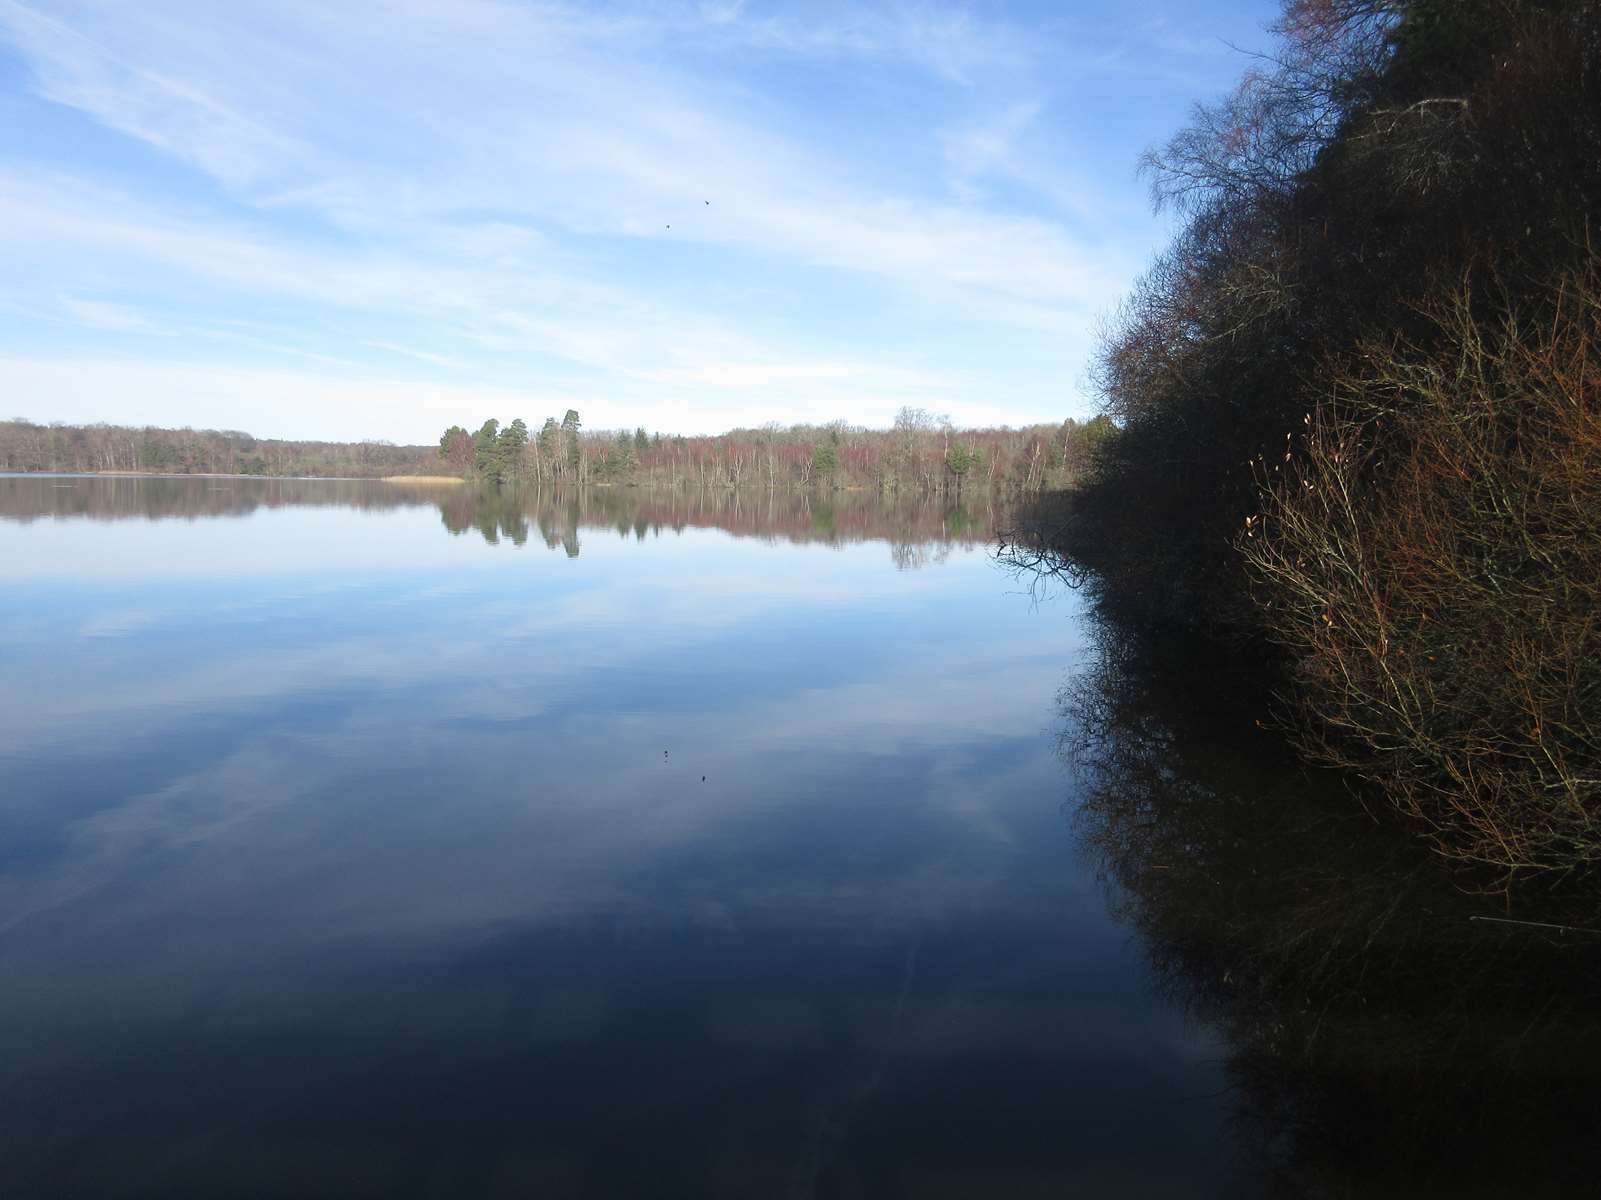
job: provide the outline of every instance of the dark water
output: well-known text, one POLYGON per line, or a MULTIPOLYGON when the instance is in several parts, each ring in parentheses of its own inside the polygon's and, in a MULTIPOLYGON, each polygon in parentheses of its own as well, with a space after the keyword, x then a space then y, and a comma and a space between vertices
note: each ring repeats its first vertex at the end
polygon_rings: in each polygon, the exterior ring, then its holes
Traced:
POLYGON ((857 497, 516 497, 366 483, 0 477, 0 1196, 942 1197, 1502 1194, 1505 1179, 1561 1191, 1590 1179, 1597 1052, 1593 951, 1585 938, 1471 921, 1509 911, 1317 802, 1307 779, 1227 735, 1228 706, 1152 682, 1161 662, 1087 618, 1074 594, 1039 605, 991 553, 999 514, 980 502, 883 504, 857 497))

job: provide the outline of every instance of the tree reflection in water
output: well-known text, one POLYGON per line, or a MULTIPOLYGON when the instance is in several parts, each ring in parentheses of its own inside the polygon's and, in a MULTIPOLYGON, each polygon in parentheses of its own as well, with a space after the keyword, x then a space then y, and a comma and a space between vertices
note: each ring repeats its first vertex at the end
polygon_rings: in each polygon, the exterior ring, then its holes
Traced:
POLYGON ((961 495, 886 496, 866 491, 666 490, 597 487, 568 491, 459 484, 435 485, 358 480, 316 480, 186 476, 37 476, 12 477, 0 500, 0 520, 80 519, 97 521, 194 519, 200 517, 248 517, 261 510, 301 507, 343 507, 370 510, 437 507, 443 527, 456 536, 475 531, 488 543, 524 547, 535 529, 546 547, 578 558, 583 535, 612 533, 637 540, 692 529, 717 529, 737 537, 753 537, 766 541, 840 546, 863 541, 888 541, 896 568, 913 569, 943 563, 953 548, 986 545, 997 522, 998 498, 980 490, 961 495))
POLYGON ((1121 625, 1103 599, 1092 603, 1093 653, 1062 692, 1062 750, 1080 785, 1074 820, 1120 915, 1138 930, 1170 999, 1224 1034, 1234 1120, 1243 1150, 1257 1160, 1271 1195, 1592 1195, 1601 1156, 1595 1123, 1601 1078, 1601 936, 1485 922, 1491 916, 1595 927, 1593 894, 1486 896, 1375 817, 1328 777, 1301 771, 1233 696, 1252 694, 1231 684, 1233 665, 1190 644, 1166 642, 1121 625))
POLYGON ((562 548, 570 558, 580 554, 581 532, 611 532, 637 540, 692 528, 715 528, 734 535, 770 541, 840 545, 863 540, 887 540, 895 567, 906 571, 944 562, 954 545, 974 546, 987 542, 996 517, 990 498, 964 499, 934 496, 882 497, 875 493, 830 493, 720 490, 683 492, 596 488, 570 492, 461 487, 436 496, 444 526, 457 535, 475 529, 492 545, 507 540, 520 547, 527 540, 531 521, 549 549, 562 548))

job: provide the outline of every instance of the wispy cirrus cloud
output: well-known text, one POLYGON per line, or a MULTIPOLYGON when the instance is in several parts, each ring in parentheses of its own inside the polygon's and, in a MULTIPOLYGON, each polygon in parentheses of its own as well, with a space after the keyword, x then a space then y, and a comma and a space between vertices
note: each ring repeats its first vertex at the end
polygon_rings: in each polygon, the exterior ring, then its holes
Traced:
POLYGON ((90 328, 122 332, 136 332, 145 333, 157 331, 157 326, 139 312, 127 306, 95 300, 69 297, 62 300, 62 306, 72 319, 90 328))
MULTIPOLYGON (((519 4, 504 0, 239 3, 202 9, 166 0, 125 7, 83 0, 0 0, 0 35, 20 60, 41 125, 86 121, 106 132, 80 155, 47 138, 0 160, 0 236, 14 256, 0 271, 0 297, 26 305, 38 282, 100 308, 75 313, 82 329, 127 338, 154 331, 129 315, 157 305, 185 355, 227 359, 226 344, 388 373, 399 361, 493 389, 533 377, 565 387, 577 380, 608 420, 704 428, 721 409, 696 419, 692 388, 714 377, 725 392, 747 379, 746 421, 760 418, 775 376, 788 388, 780 408, 845 403, 844 415, 874 422, 908 378, 991 421, 1054 418, 1081 404, 1062 383, 1078 374, 1094 319, 1124 288, 1150 241, 1141 192, 1051 159, 1089 141, 1063 113, 1039 14, 959 5, 519 4)), ((1053 49, 1079 63, 1092 57, 1076 32, 1053 49)), ((397 436, 422 437, 420 412, 397 425, 397 436)), ((126 342, 93 350, 138 358, 126 342)))

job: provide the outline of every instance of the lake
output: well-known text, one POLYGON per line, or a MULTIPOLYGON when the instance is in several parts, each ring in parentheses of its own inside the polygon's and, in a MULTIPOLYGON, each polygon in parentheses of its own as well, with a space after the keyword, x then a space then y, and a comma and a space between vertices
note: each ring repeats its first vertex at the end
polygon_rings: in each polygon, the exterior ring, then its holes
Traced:
POLYGON ((1078 592, 1037 587, 996 561, 994 533, 1007 514, 984 498, 902 501, 778 494, 532 496, 359 481, 0 477, 0 1195, 15 1196, 1019 1197, 1378 1193, 1394 1177, 1460 1194, 1501 1168, 1558 1190, 1588 1171, 1597 1063, 1595 938, 1480 921, 1533 914, 1451 884, 1429 861, 1345 818, 1225 704, 1151 685, 1158 658, 1093 620, 1078 592), (1219 725, 1247 726, 1243 749, 1219 725))

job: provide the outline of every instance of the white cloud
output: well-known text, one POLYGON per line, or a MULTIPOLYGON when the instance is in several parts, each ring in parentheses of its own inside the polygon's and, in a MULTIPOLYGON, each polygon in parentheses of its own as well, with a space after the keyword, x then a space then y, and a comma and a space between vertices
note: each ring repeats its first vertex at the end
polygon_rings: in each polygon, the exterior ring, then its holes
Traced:
MULTIPOLYGON (((89 332, 146 330, 137 311, 156 308, 198 357, 289 355, 366 376, 364 387, 388 386, 400 356, 488 390, 535 379, 534 390, 587 392, 601 406, 641 405, 647 381, 685 390, 703 383, 724 396, 684 427, 704 431, 730 407, 740 423, 847 402, 842 414, 865 420, 909 388, 952 394, 941 406, 1007 422, 1063 415, 1094 318, 1118 297, 1146 248, 1128 230, 1144 196, 1089 185, 1081 171, 1052 164, 1064 150, 1036 44, 1012 25, 953 5, 757 7, 736 3, 515 4, 500 0, 235 3, 223 6, 0 0, 0 32, 25 62, 35 94, 148 146, 168 165, 31 157, 0 160, 1 300, 28 308, 42 280, 89 332), (875 78, 929 102, 987 118, 909 121, 840 85, 875 78), (883 150, 818 126, 830 117, 884 123, 883 150), (779 85, 761 64, 781 62, 810 72, 805 83, 779 85), (840 295, 876 320, 854 323, 840 310, 840 295)), ((35 416, 79 416, 88 388, 70 385, 35 416)))
POLYGON ((460 360, 419 349, 382 341, 370 341, 365 344, 375 348, 428 363, 445 368, 457 368, 462 365, 460 360))
POLYGON ((259 163, 268 158, 282 158, 295 152, 295 144, 209 94, 192 76, 173 75, 134 56, 121 54, 68 22, 13 0, 0 0, 0 24, 34 71, 40 93, 54 101, 90 112, 115 129, 149 142, 232 184, 249 184, 255 180, 259 163))
POLYGON ((91 328, 117 332, 153 332, 156 327, 137 311, 126 306, 108 302, 68 297, 61 304, 76 321, 91 328))
MULTIPOLYGON (((877 275, 919 288, 931 279, 1049 303, 1070 302, 1105 288, 1094 248, 1072 246, 1059 230, 1041 222, 855 188, 827 155, 744 121, 648 66, 596 50, 546 11, 488 3, 453 6, 424 22, 385 21, 373 50, 392 57, 383 76, 350 82, 376 84, 376 96, 359 101, 336 65, 361 60, 360 46, 375 34, 371 5, 299 11, 295 43, 324 48, 295 55, 270 44, 265 60, 240 71, 238 47, 250 34, 223 21, 201 22, 175 43, 157 39, 172 26, 159 4, 97 16, 96 33, 127 48, 118 53, 10 0, 8 24, 48 96, 192 162, 230 186, 270 185, 274 203, 294 201, 354 220, 397 210, 427 216, 474 203, 529 212, 586 231, 655 236, 687 209, 675 236, 877 275), (437 174, 364 153, 363 137, 388 124, 416 140, 413 158, 441 164, 437 174), (289 92, 325 97, 323 104, 278 103, 289 92), (124 56, 152 64, 138 70, 112 71, 124 56), (448 115, 435 109, 445 95, 456 96, 448 115), (264 78, 268 64, 284 76, 274 84, 264 78), (714 196, 715 212, 694 213, 714 196)), ((894 36, 943 60, 977 35, 966 17, 903 21, 894 36)), ((877 48, 893 41, 879 30, 865 44, 877 48)))

